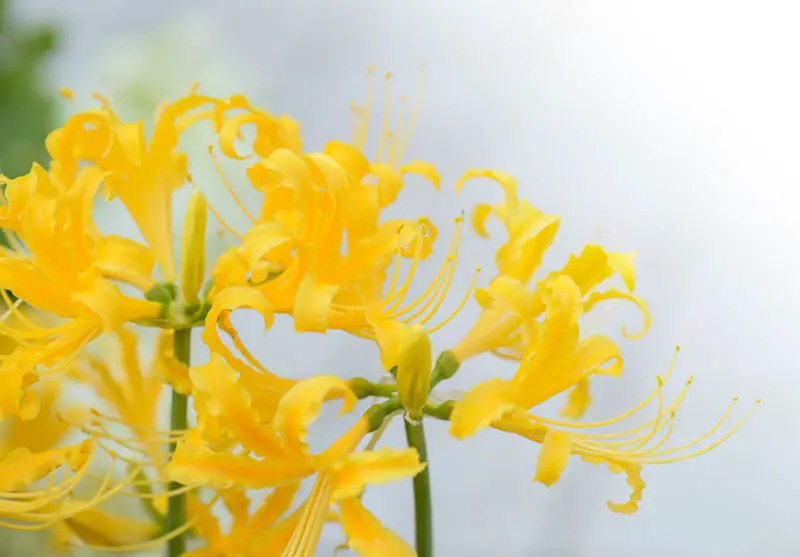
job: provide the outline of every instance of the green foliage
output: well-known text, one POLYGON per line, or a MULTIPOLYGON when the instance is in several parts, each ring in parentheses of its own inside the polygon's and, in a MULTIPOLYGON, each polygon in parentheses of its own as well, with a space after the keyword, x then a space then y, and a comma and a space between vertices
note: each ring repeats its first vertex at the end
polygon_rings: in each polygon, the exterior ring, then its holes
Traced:
POLYGON ((47 158, 44 141, 49 131, 53 129, 57 111, 56 99, 42 84, 44 60, 56 48, 58 35, 54 28, 47 26, 25 28, 15 23, 10 16, 10 0, 0 0, 0 135, 0 173, 13 177, 26 173, 34 161, 45 163, 47 158))

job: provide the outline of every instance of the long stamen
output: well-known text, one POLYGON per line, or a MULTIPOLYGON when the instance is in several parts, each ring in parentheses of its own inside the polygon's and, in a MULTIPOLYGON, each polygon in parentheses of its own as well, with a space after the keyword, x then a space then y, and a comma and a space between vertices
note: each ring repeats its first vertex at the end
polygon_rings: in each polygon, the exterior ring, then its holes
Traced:
POLYGON ((447 325, 462 310, 471 297, 472 292, 474 291, 481 268, 477 267, 472 280, 465 294, 462 298, 460 302, 452 312, 442 321, 428 330, 429 333, 433 333, 447 325))
POLYGON ((392 293, 385 302, 385 306, 389 304, 389 307, 384 307, 384 312, 389 313, 394 312, 402 302, 411 284, 420 260, 423 243, 423 236, 418 236, 410 267, 405 279, 398 290, 392 293))
MULTIPOLYGON (((548 419, 540 416, 531 416, 532 419, 543 424, 572 429, 592 429, 607 426, 621 421, 637 413, 647 406, 659 393, 659 388, 656 388, 641 402, 629 410, 612 418, 600 421, 579 423, 548 419)), ((674 368, 679 350, 680 349, 676 347, 671 364, 662 381, 666 383, 674 368)), ((692 383, 692 376, 687 381, 686 387, 692 383)))
POLYGON ((377 163, 381 163, 386 142, 391 136, 390 124, 391 102, 391 85, 390 87, 391 74, 387 73, 385 77, 386 97, 385 107, 381 135, 380 135, 378 151, 375 159, 377 163))
POLYGON ((397 161, 399 162, 406 151, 419 115, 421 104, 422 94, 424 83, 424 68, 420 68, 420 76, 416 99, 415 100, 411 118, 397 153, 397 161))
POLYGON ((227 178, 215 153, 214 152, 213 146, 209 145, 208 148, 209 153, 212 159, 217 173, 228 193, 242 212, 253 224, 257 224, 257 219, 252 215, 235 191, 230 182, 227 178))
POLYGON ((412 316, 407 318, 406 321, 411 321, 423 313, 438 296, 443 286, 446 293, 447 278, 451 276, 454 270, 458 255, 458 248, 460 241, 460 235, 462 227, 463 219, 459 217, 455 221, 456 226, 448 248, 446 257, 436 276, 423 293, 415 300, 402 309, 387 315, 391 319, 396 319, 401 317, 414 309, 433 293, 424 306, 412 316))
POLYGON ((283 557, 311 557, 315 549, 330 506, 332 487, 332 479, 329 473, 323 472, 318 475, 309 498, 311 504, 306 506, 289 543, 283 553, 283 557))
POLYGON ((404 120, 405 104, 406 98, 401 96, 400 108, 398 112, 397 132, 393 135, 389 147, 389 152, 387 158, 387 163, 394 168, 398 166, 400 158, 400 144, 403 134, 404 120))
POLYGON ((374 68, 371 66, 368 67, 368 82, 367 95, 357 140, 354 145, 358 150, 363 151, 366 140, 367 131, 369 123, 371 112, 373 81, 373 74, 374 68))
MULTIPOLYGON (((209 210, 222 227, 226 229, 230 233, 240 241, 244 241, 244 236, 234 229, 221 215, 213 206, 212 204, 207 202, 207 206, 209 210)), ((192 176, 187 174, 187 180, 194 189, 202 193, 200 189, 193 180, 192 176)))

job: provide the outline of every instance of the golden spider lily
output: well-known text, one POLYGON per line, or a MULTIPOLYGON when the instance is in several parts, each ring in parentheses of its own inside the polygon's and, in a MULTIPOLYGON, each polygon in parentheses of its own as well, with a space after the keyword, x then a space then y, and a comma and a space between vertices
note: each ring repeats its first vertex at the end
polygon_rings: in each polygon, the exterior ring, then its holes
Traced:
POLYGON ((318 376, 298 382, 281 397, 270 420, 265 424, 261 414, 265 409, 253 405, 247 389, 220 358, 208 366, 192 369, 190 373, 203 406, 198 409, 199 428, 188 435, 179 445, 168 467, 168 475, 183 484, 210 486, 219 490, 274 488, 273 500, 266 500, 262 518, 257 513, 248 520, 239 519, 240 527, 249 533, 243 538, 222 537, 212 525, 209 536, 212 547, 227 547, 232 543, 247 543, 253 555, 313 556, 323 526, 328 519, 333 504, 338 503, 341 523, 351 546, 361 555, 413 556, 413 551, 397 536, 381 527, 379 522, 359 502, 359 497, 366 485, 375 485, 415 476, 424 467, 414 449, 384 449, 357 452, 356 448, 372 427, 370 416, 366 414, 344 435, 322 452, 311 453, 306 440, 308 427, 317 417, 325 400, 342 399, 342 413, 351 412, 357 400, 345 381, 333 376, 318 376), (206 418, 217 424, 223 415, 225 428, 229 429, 244 452, 212 450, 203 440, 206 418), (315 477, 312 492, 303 504, 279 521, 278 517, 287 509, 298 483, 308 477, 315 477), (253 530, 252 522, 267 517, 257 529, 253 530))
POLYGON ((733 404, 720 421, 699 438, 674 448, 662 449, 671 434, 676 414, 682 403, 691 379, 672 403, 664 404, 662 387, 671 374, 674 363, 663 378, 658 377, 658 386, 646 399, 629 411, 610 419, 586 423, 550 419, 534 413, 537 405, 570 388, 577 388, 580 394, 575 404, 582 407, 587 403, 586 382, 590 376, 598 374, 617 376, 622 372, 622 359, 617 346, 602 334, 580 339, 578 322, 583 313, 582 291, 577 283, 568 275, 557 275, 545 281, 542 290, 545 317, 541 323, 527 325, 536 329, 537 342, 529 344, 515 375, 509 380, 495 378, 478 384, 456 402, 449 417, 451 435, 463 439, 488 426, 514 433, 542 444, 535 480, 549 486, 558 480, 572 453, 591 463, 607 463, 612 472, 625 472, 633 490, 628 502, 620 504, 609 502, 608 507, 615 512, 631 513, 636 511, 645 485, 640 475, 642 465, 668 463, 698 456, 718 446, 736 431, 746 416, 718 439, 705 445, 700 445, 717 432, 730 415, 733 404), (587 433, 592 429, 615 425, 639 412, 658 399, 656 416, 635 427, 619 433, 587 433))
POLYGON ((46 380, 41 388, 41 411, 30 421, 12 417, 6 422, 0 453, 0 469, 2 489, 0 496, 0 521, 4 527, 23 531, 48 530, 51 541, 56 548, 67 548, 77 539, 90 544, 115 545, 130 544, 153 536, 154 526, 112 514, 95 507, 119 493, 119 485, 113 485, 110 476, 104 477, 90 499, 75 498, 73 494, 83 481, 92 476, 89 467, 96 450, 96 444, 87 440, 71 446, 56 447, 68 431, 69 424, 57 414, 58 394, 63 386, 59 380, 46 380))
MULTIPOLYGON (((412 258, 412 267, 428 256, 438 233, 427 218, 379 220, 380 212, 393 203, 403 186, 405 175, 416 174, 425 177, 438 189, 441 180, 434 166, 421 160, 400 164, 414 121, 414 116, 404 132, 402 122, 394 134, 389 127, 390 114, 387 108, 377 154, 372 163, 363 153, 372 102, 369 97, 364 108, 354 107, 355 129, 352 145, 337 141, 328 142, 321 153, 303 154, 288 148, 277 149, 266 155, 253 146, 258 160, 246 170, 250 184, 264 196, 259 216, 251 214, 220 169, 222 181, 252 226, 243 236, 224 223, 242 242, 221 257, 212 273, 216 292, 234 286, 252 286, 260 290, 274 312, 293 314, 297 331, 325 331, 329 329, 342 329, 359 334, 369 334, 371 327, 365 318, 364 307, 375 308, 383 301, 387 313, 396 313, 409 284, 394 282, 397 289, 384 296, 382 288, 387 268, 395 257, 412 258)), ((230 134, 220 138, 221 152, 241 159, 229 142, 230 134)))
POLYGON ((8 308, 2 321, 12 315, 15 319, 14 325, 0 321, 0 331, 18 343, 11 353, 3 356, 0 371, 4 394, 0 399, 0 415, 30 414, 32 402, 24 390, 36 380, 35 365, 42 365, 50 372, 65 368, 89 342, 105 331, 112 331, 126 321, 156 317, 162 309, 158 304, 123 294, 114 281, 122 278, 118 270, 125 267, 127 278, 148 276, 153 264, 146 248, 135 242, 118 236, 99 236, 91 217, 93 197, 103 178, 103 173, 92 167, 81 168, 73 182, 64 183, 35 164, 30 174, 13 180, 6 180, 5 205, 0 211, 0 224, 12 233, 12 248, 0 251, 0 288, 7 289, 39 312, 32 315, 18 311, 19 302, 11 303, 6 292, 2 292, 8 308), (52 324, 52 317, 58 318, 60 322, 52 324))

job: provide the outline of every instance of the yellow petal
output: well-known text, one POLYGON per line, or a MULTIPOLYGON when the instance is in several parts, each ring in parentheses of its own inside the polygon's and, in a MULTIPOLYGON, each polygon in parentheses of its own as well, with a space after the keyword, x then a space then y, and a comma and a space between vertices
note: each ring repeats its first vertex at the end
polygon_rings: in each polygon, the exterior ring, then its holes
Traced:
POLYGON ((4 492, 18 490, 40 480, 61 466, 69 465, 73 468, 79 468, 91 454, 93 446, 90 441, 71 446, 34 453, 24 448, 17 448, 7 455, 0 463, 0 491, 4 492))
POLYGON ((234 286, 225 289, 215 295, 213 299, 211 308, 206 317, 202 335, 202 339, 208 347, 210 352, 219 354, 237 371, 246 373, 251 370, 245 363, 238 359, 222 341, 217 330, 218 321, 224 316, 235 310, 244 308, 256 310, 263 318, 265 331, 270 328, 274 319, 272 308, 268 301, 258 290, 249 287, 234 286))
POLYGON ((104 279, 98 277, 89 288, 73 295, 74 299, 90 310, 99 319, 104 332, 111 332, 117 329, 126 322, 157 317, 161 311, 160 304, 146 300, 136 299, 123 295, 117 286, 104 279))
POLYGON ((35 417, 29 420, 24 420, 15 415, 10 421, 10 429, 7 434, 8 443, 12 447, 23 447, 34 453, 52 448, 64 435, 67 431, 69 426, 66 421, 58 418, 56 411, 58 403, 58 395, 63 386, 61 381, 54 379, 50 379, 43 382, 40 392, 40 408, 35 417))
POLYGON ((639 339, 648 331, 651 324, 652 317, 649 309, 645 301, 640 297, 617 290, 612 289, 604 292, 594 292, 589 295, 584 303, 584 311, 587 312, 598 303, 607 300, 620 299, 632 302, 640 312, 642 316, 643 322, 641 329, 636 333, 628 333, 627 329, 623 324, 622 335, 629 340, 635 340, 639 339))
POLYGON ((95 264, 101 271, 105 277, 128 283, 144 291, 148 290, 156 283, 151 274, 155 265, 155 260, 150 249, 139 243, 124 237, 113 235, 99 237, 96 245, 95 264))
POLYGON ((490 205, 482 203, 475 206, 472 213, 471 220, 473 228, 481 238, 489 238, 489 234, 486 230, 485 225, 486 220, 491 213, 492 209, 490 205))
POLYGON ((179 443, 174 455, 167 467, 166 474, 171 480, 187 485, 204 485, 217 489, 236 488, 258 489, 283 485, 298 482, 314 471, 302 460, 285 460, 273 459, 257 460, 248 456, 213 452, 202 445, 199 439, 195 440, 190 438, 179 443))
POLYGON ((475 178, 488 178, 500 184, 506 194, 506 199, 507 203, 515 203, 517 200, 517 180, 512 176, 502 171, 485 169, 470 169, 464 173, 460 179, 456 182, 455 190, 458 194, 464 183, 469 180, 475 178))
POLYGON ((348 539, 348 546, 361 557, 416 557, 416 552, 401 537, 384 527, 377 518, 364 508, 359 499, 353 498, 344 499, 339 502, 342 526, 348 539))
POLYGON ((254 535, 275 524, 288 510, 291 506, 295 495, 300 487, 299 483, 278 486, 266 497, 261 505, 253 512, 249 522, 249 527, 254 535))
POLYGON ((295 454, 304 456, 308 454, 308 447, 306 440, 308 427, 318 416, 321 410, 323 401, 333 398, 342 398, 342 407, 339 415, 352 411, 357 402, 357 398, 349 388, 344 380, 336 376, 320 375, 299 382, 295 385, 282 397, 273 420, 274 428, 280 435, 287 449, 295 454))
POLYGON ((314 274, 311 273, 302 278, 297 292, 294 313, 295 332, 326 332, 333 299, 338 289, 338 285, 321 283, 314 274))
POLYGON ((590 382, 588 378, 584 378, 579 381, 571 390, 569 394, 567 403, 562 411, 562 415, 567 418, 576 420, 582 417, 593 400, 589 392, 590 382))
POLYGON ((635 288, 635 272, 634 261, 636 254, 632 252, 630 253, 608 253, 608 264, 622 279, 628 291, 633 292, 635 288))
POLYGON ((565 265, 557 274, 563 274, 569 276, 579 288, 582 294, 585 295, 598 285, 610 277, 613 271, 609 264, 609 256, 602 247, 595 245, 586 245, 580 255, 571 255, 568 261, 565 265))
POLYGON ((420 472, 425 468, 425 463, 420 462, 418 452, 414 449, 406 449, 398 450, 387 448, 383 448, 376 450, 359 452, 348 455, 333 466, 334 491, 333 498, 340 499, 359 496, 367 485, 378 485, 416 476, 420 472))
POLYGON ((571 437, 568 433, 560 431, 549 431, 546 435, 540 451, 534 481, 537 481, 549 487, 558 481, 569 460, 572 444, 571 437))
POLYGON ((494 420, 498 420, 513 410, 514 406, 511 401, 512 393, 507 383, 497 377, 476 385, 466 393, 464 397, 455 404, 451 415, 449 431, 456 438, 463 439, 475 434, 479 430, 489 426, 494 420))
POLYGON ((188 367, 183 363, 176 359, 174 353, 174 331, 170 330, 161 330, 157 337, 153 367, 156 374, 160 380, 168 384, 178 392, 185 395, 190 395, 192 386, 188 373, 188 367))
POLYGON ((10 255, 6 257, 0 257, 0 288, 8 290, 31 306, 44 312, 57 315, 61 317, 75 317, 74 307, 70 298, 70 292, 51 279, 28 259, 22 257, 10 255))
POLYGON ((521 216, 515 214, 512 221, 505 221, 511 238, 497 253, 495 258, 499 271, 527 284, 539 267, 546 252, 552 244, 560 227, 560 221, 559 217, 543 214, 529 206, 526 200, 519 205, 521 216))
POLYGON ((613 512, 624 514, 634 514, 638 509, 638 502, 641 500, 643 491, 646 485, 641 476, 642 465, 636 463, 616 461, 593 455, 587 455, 581 454, 581 459, 588 463, 597 465, 602 464, 606 464, 611 472, 615 474, 626 473, 626 482, 632 491, 627 502, 623 503, 615 503, 611 501, 607 501, 607 507, 613 512))
POLYGON ((479 301, 480 305, 485 308, 494 308, 530 319, 535 318, 535 309, 537 301, 537 295, 528 289, 523 282, 506 276, 500 275, 484 290, 483 299, 479 301), (492 302, 487 303, 488 299, 492 302))
MULTIPOLYGON (((194 387, 195 399, 194 403, 198 416, 198 427, 205 440, 220 443, 216 435, 206 435, 210 432, 216 433, 222 428, 229 428, 233 436, 245 449, 265 458, 283 458, 287 456, 277 435, 266 425, 262 424, 258 413, 252 406, 251 397, 238 381, 238 374, 218 355, 212 353, 209 364, 192 367, 189 373, 194 387)), ((272 413, 267 409, 262 409, 267 415, 272 413)))
MULTIPOLYGON (((64 521, 71 531, 86 544, 96 545, 106 547, 121 547, 146 541, 158 534, 158 527, 154 524, 121 516, 96 508, 89 508, 71 516, 64 521)), ((70 501, 63 505, 62 512, 69 514, 71 506, 77 508, 84 506, 81 501, 70 501)))
POLYGON ((432 164, 425 161, 415 160, 408 163, 400 167, 400 174, 413 174, 421 176, 427 179, 433 184, 436 191, 440 190, 441 182, 441 177, 436 167, 432 164))
POLYGON ((25 420, 33 419, 38 414, 41 402, 39 396, 29 387, 38 381, 38 376, 32 372, 30 367, 23 364, 12 366, 0 371, 0 419, 9 416, 18 416, 25 420))

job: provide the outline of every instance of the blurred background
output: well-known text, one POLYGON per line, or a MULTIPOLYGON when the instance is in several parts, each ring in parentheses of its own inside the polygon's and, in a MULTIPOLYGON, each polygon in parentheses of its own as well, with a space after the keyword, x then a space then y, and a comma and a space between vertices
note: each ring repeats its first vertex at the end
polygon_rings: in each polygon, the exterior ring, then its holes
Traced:
MULTIPOLYGON (((612 416, 636 403, 668 367, 675 345, 681 344, 674 390, 691 374, 696 378, 674 431, 678 443, 706 432, 736 394, 744 411, 759 396, 765 402, 729 443, 697 460, 644 470, 648 484, 638 514, 621 517, 606 510, 605 499, 626 500, 625 477, 573 460, 561 481, 550 489, 531 482, 538 448, 491 430, 463 443, 449 438, 444 424, 429 425, 438 556, 635 557, 792 556, 800 552, 795 501, 800 497, 798 427, 800 325, 798 195, 800 180, 800 79, 798 73, 800 6, 796 2, 642 1, 519 1, 289 2, 238 0, 117 1, 1 0, 0 17, 0 171, 14 176, 42 154, 42 137, 73 108, 55 95, 61 85, 74 89, 78 107, 90 106, 92 90, 107 95, 125 118, 150 118, 158 102, 184 93, 195 80, 210 95, 242 93, 274 113, 288 113, 301 121, 307 148, 322 148, 326 140, 349 138, 349 101, 363 99, 368 65, 394 73, 393 91, 414 94, 424 65, 423 109, 406 159, 422 158, 438 165, 448 189, 467 167, 500 168, 518 177, 521 193, 543 211, 563 215, 562 231, 546 262, 552 268, 585 243, 601 241, 613 250, 637 251, 638 292, 651 304, 653 329, 642 341, 624 344, 625 378, 595 383, 592 419, 612 416)), ((321 371, 370 376, 378 373, 377 349, 341 335, 294 335, 290 323, 279 321, 266 338, 255 329, 247 336, 269 367, 300 377, 321 371)), ((500 200, 500 188, 475 181, 458 197, 448 193, 442 203, 424 183, 408 185, 397 212, 425 207, 447 236, 452 218, 476 202, 500 200)), ((410 540, 413 529, 410 487, 399 483, 367 493, 368 505, 388 524, 410 540)), ((466 238, 462 269, 453 290, 463 292, 477 263, 492 267, 489 244, 466 238)), ((454 382, 461 389, 497 373, 503 365, 480 358, 464 367, 454 382)), ((473 306, 434 338, 437 348, 447 349, 466 331, 476 313, 473 306)), ((596 326, 615 332, 623 320, 636 327, 639 317, 620 310, 596 326)), ((326 529, 319 555, 329 555, 342 536, 326 529)), ((201 169, 198 180, 205 192, 214 188, 216 176, 201 169)), ((385 443, 402 446, 402 427, 394 423, 385 443)), ((235 221, 235 207, 220 195, 218 207, 235 221)), ((0 555, 24 555, 1 547, 0 555)))

